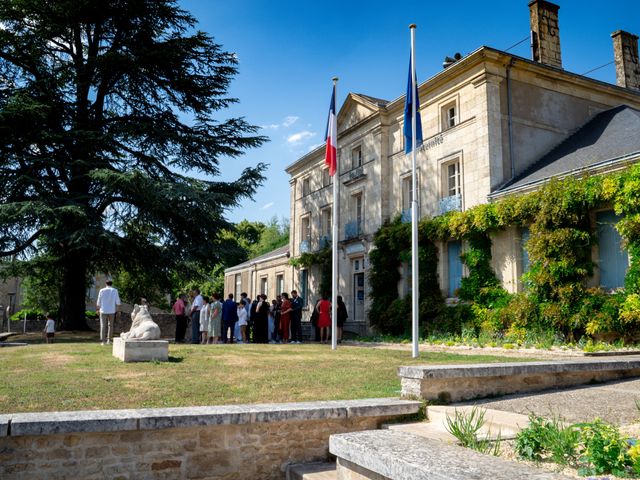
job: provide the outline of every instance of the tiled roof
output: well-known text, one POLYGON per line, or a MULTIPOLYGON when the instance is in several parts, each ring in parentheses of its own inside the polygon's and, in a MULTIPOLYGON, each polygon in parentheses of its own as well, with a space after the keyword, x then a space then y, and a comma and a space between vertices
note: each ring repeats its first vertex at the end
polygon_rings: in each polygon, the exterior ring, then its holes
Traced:
POLYGON ((512 180, 500 188, 495 194, 515 189, 573 171, 595 167, 600 164, 634 154, 640 153, 640 111, 626 105, 621 105, 598 114, 565 140, 512 180))
POLYGON ((285 255, 289 253, 289 244, 283 246, 264 254, 254 258, 248 260, 240 264, 228 268, 224 271, 231 270, 241 269, 256 263, 270 259, 274 257, 277 257, 285 255))

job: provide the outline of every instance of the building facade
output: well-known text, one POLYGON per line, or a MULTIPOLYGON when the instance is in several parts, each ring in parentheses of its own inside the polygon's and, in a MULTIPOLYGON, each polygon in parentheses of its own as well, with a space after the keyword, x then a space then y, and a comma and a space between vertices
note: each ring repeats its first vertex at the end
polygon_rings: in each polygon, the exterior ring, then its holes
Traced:
MULTIPOLYGON (((563 70, 557 6, 545 1, 535 0, 530 3, 533 60, 484 46, 451 64, 419 86, 420 108, 424 142, 417 152, 417 196, 420 218, 431 217, 453 210, 464 210, 502 196, 532 189, 552 176, 567 175, 577 171, 612 169, 640 159, 640 149, 632 142, 622 145, 622 153, 605 142, 593 150, 583 164, 572 164, 571 152, 558 152, 558 147, 580 135, 593 136, 605 117, 606 128, 616 130, 640 108, 640 69, 638 63, 638 36, 619 31, 612 34, 618 82, 615 86, 563 70)), ((287 167, 291 189, 289 257, 324 249, 332 234, 332 181, 339 182, 338 226, 339 232, 339 294, 344 297, 351 321, 361 326, 357 331, 367 331, 369 253, 373 247, 373 236, 383 223, 399 215, 409 220, 412 196, 410 156, 405 155, 403 131, 404 96, 388 101, 350 92, 338 114, 338 173, 331 179, 324 163, 324 147, 317 148, 287 167)), ((511 229, 494 237, 494 269, 508 292, 521 289, 519 278, 527 266, 526 252, 521 250, 528 231, 511 229)), ((465 246, 458 241, 439 243, 439 275, 441 291, 447 297, 454 297, 465 271, 459 256, 465 246)), ((290 280, 293 288, 306 292, 309 303, 319 297, 320 269, 291 269, 290 280)), ((409 292, 410 269, 407 264, 397 287, 401 296, 409 292)), ((615 219, 603 211, 601 224, 611 226, 615 219)), ((260 261, 253 263, 256 278, 262 277, 260 261)), ((238 267, 227 270, 227 277, 239 275, 238 267)), ((602 239, 614 233, 603 227, 602 239)), ((635 137, 640 138, 640 124, 635 131, 635 137)))

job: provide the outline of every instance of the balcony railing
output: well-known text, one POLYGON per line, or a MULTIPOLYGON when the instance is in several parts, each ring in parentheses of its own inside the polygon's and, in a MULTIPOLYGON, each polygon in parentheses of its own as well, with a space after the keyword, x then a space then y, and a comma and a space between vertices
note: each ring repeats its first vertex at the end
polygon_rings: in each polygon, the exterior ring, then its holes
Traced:
POLYGON ((331 236, 329 235, 321 235, 319 238, 319 242, 318 246, 319 250, 321 250, 330 246, 331 242, 331 236))
POLYGON ((311 251, 311 243, 309 239, 308 239, 300 242, 299 247, 299 252, 302 253, 307 253, 311 251))
POLYGON ((346 223, 345 228, 345 239, 347 240, 359 237, 362 233, 362 222, 357 220, 346 223))
POLYGON ((402 210, 401 217, 401 222, 404 223, 410 223, 411 221, 411 210, 410 208, 408 209, 402 210))
POLYGON ((461 211, 462 207, 461 195, 455 195, 447 197, 440 200, 439 205, 440 214, 444 214, 451 211, 461 211))

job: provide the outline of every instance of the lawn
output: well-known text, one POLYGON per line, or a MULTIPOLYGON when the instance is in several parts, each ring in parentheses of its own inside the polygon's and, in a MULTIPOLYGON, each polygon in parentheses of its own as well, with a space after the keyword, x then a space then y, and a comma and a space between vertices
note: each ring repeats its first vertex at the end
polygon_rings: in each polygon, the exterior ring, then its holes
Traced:
POLYGON ((0 348, 0 413, 102 409, 113 409, 302 401, 399 396, 400 383, 396 373, 400 365, 521 361, 513 358, 487 355, 470 356, 441 353, 422 353, 418 359, 411 359, 410 352, 341 345, 334 353, 325 345, 169 345, 170 362, 124 363, 112 356, 110 347, 98 345, 94 334, 63 334, 56 334, 56 343, 47 345, 35 334, 24 337, 12 337, 11 341, 28 341, 28 346, 0 348))

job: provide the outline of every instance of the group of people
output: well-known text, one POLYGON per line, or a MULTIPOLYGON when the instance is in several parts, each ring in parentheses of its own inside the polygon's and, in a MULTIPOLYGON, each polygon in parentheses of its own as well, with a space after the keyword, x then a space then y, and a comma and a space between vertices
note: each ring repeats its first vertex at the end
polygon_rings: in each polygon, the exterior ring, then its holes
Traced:
MULTIPOLYGON (((266 295, 262 294, 252 301, 245 292, 241 293, 239 301, 235 300, 233 294, 229 293, 226 300, 222 301, 220 294, 214 293, 211 297, 204 295, 196 288, 190 294, 189 298, 184 294, 179 295, 172 308, 176 321, 175 342, 184 343, 188 324, 191 323, 191 344, 235 343, 302 343, 302 313, 304 302, 296 290, 292 290, 290 296, 285 291, 269 302, 266 295)), ((320 333, 320 341, 327 342, 329 337, 329 328, 331 324, 331 304, 324 295, 315 305, 312 321, 320 333)), ((346 309, 341 297, 338 297, 338 339, 341 339, 342 326, 347 317, 346 309)))

